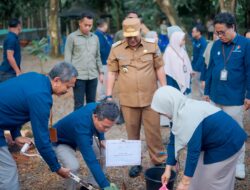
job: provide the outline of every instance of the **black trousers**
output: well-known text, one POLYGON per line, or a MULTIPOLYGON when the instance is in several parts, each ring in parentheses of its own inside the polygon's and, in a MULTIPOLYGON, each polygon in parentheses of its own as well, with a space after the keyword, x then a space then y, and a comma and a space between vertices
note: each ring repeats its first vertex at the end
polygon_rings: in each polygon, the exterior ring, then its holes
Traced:
POLYGON ((16 77, 16 74, 12 73, 4 72, 0 71, 0 83, 12 78, 16 77))
POLYGON ((76 84, 75 82, 75 87, 73 88, 74 96, 74 110, 76 110, 84 105, 85 95, 86 97, 86 103, 95 102, 96 100, 96 92, 97 88, 98 80, 96 77, 95 79, 89 80, 83 80, 77 79, 76 84))

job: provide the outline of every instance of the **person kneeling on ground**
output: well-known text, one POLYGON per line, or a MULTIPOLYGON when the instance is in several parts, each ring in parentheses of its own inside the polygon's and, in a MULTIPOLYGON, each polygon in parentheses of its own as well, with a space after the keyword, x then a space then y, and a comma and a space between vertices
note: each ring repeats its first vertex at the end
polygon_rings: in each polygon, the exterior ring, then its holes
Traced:
POLYGON ((238 158, 244 148, 244 142, 247 138, 246 134, 236 121, 222 110, 206 102, 189 99, 180 92, 174 88, 169 86, 165 86, 157 90, 154 95, 153 100, 151 105, 152 109, 168 117, 173 123, 170 136, 170 142, 167 149, 168 153, 167 163, 165 171, 162 177, 162 182, 165 183, 169 180, 172 167, 176 165, 178 153, 182 148, 187 147, 187 155, 184 175, 177 187, 177 190, 199 190, 203 189, 224 190, 233 190, 234 188, 236 166, 238 158))
MULTIPOLYGON (((105 101, 98 103, 90 103, 83 107, 71 113, 56 123, 53 127, 57 129, 58 142, 54 144, 54 148, 57 155, 64 167, 68 167, 76 175, 80 167, 76 155, 76 149, 79 149, 87 165, 99 186, 103 189, 107 190, 119 189, 114 187, 107 179, 97 159, 92 147, 93 143, 93 137, 96 136, 99 140, 100 146, 105 147, 104 140, 104 132, 107 132, 114 125, 119 114, 119 109, 117 105, 112 101, 105 101)), ((76 189, 76 184, 72 179, 67 179, 66 184, 66 190, 72 190, 76 189)))

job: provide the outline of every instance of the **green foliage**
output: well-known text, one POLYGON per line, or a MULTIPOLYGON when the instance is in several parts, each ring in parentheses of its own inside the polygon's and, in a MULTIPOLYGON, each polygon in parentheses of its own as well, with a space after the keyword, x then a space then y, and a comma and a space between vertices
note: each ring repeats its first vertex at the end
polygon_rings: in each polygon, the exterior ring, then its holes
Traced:
POLYGON ((247 12, 250 12, 250 5, 249 0, 238 0, 238 3, 236 9, 236 15, 237 25, 239 33, 243 34, 247 29, 248 28, 250 28, 250 19, 250 15, 247 15, 247 12), (249 20, 247 20, 248 18, 249 20))
POLYGON ((35 56, 39 59, 41 68, 41 72, 44 73, 43 65, 47 60, 48 62, 49 58, 45 52, 44 50, 45 48, 48 44, 48 42, 46 38, 43 38, 39 41, 37 41, 33 40, 30 45, 25 48, 25 49, 28 53, 29 54, 35 56))
POLYGON ((34 13, 38 11, 40 7, 45 7, 46 3, 50 0, 44 0, 40 1, 36 0, 14 0, 16 1, 10 0, 1 0, 0 3, 0 20, 9 20, 10 18, 23 16, 24 17, 34 13))

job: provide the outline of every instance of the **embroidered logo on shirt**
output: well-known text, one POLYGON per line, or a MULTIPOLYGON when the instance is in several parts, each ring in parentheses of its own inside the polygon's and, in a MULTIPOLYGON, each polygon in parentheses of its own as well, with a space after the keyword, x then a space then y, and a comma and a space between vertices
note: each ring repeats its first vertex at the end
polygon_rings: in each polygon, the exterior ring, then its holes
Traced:
POLYGON ((234 52, 236 52, 240 53, 241 51, 241 49, 239 48, 241 48, 239 44, 238 47, 237 45, 233 51, 234 52))
POLYGON ((221 53, 219 50, 217 53, 218 57, 221 53))

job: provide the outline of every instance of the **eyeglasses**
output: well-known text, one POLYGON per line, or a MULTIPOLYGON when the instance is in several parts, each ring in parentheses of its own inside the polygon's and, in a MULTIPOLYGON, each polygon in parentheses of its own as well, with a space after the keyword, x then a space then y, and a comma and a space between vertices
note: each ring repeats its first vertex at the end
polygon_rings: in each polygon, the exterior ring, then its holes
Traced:
POLYGON ((225 36, 226 32, 229 30, 231 30, 229 29, 231 28, 227 29, 224 31, 215 31, 215 34, 218 36, 225 36))

